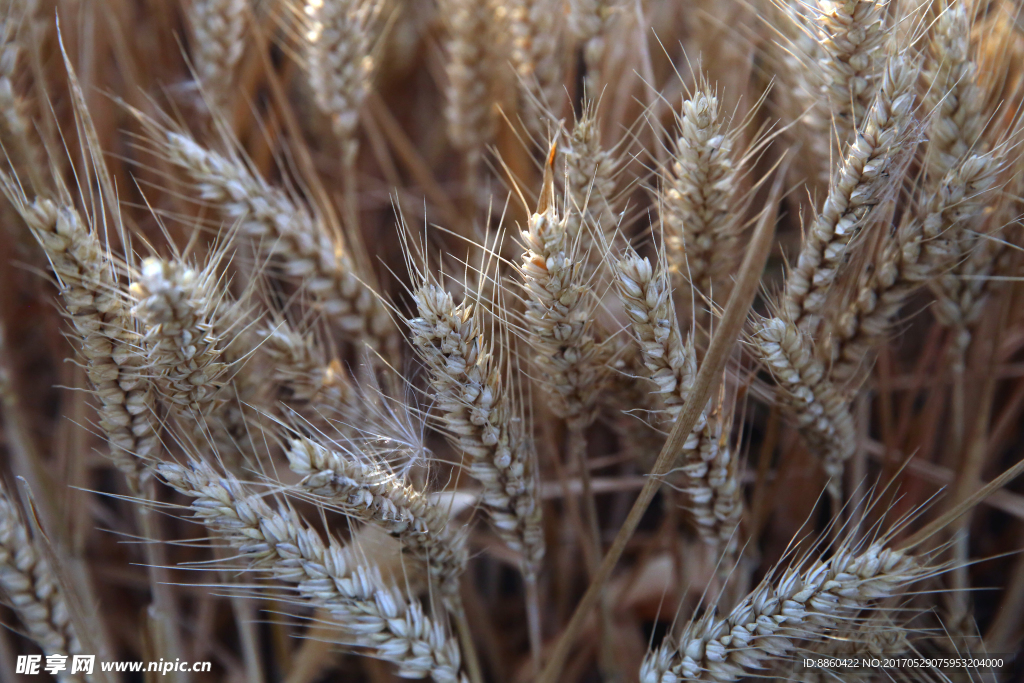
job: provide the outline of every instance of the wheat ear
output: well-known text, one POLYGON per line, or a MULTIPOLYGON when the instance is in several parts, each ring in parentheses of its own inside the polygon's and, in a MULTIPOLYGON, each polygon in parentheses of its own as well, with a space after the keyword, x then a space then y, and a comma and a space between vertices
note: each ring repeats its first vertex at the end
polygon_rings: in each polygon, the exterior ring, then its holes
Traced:
POLYGON ((706 83, 702 83, 693 95, 683 102, 681 113, 676 117, 680 132, 673 149, 672 169, 662 180, 659 206, 663 207, 667 248, 675 271, 699 292, 710 296, 713 283, 720 283, 738 261, 738 240, 742 214, 736 207, 739 187, 737 162, 734 157, 735 136, 722 116, 718 98, 710 92, 706 83))
POLYGON ((552 407, 558 416, 568 421, 572 428, 585 428, 595 419, 598 408, 598 397, 610 375, 608 349, 599 342, 594 330, 593 315, 598 301, 590 295, 586 263, 580 256, 582 238, 577 221, 575 234, 571 230, 573 210, 562 217, 556 207, 551 173, 547 173, 539 209, 529 218, 527 230, 522 231, 522 242, 525 250, 519 272, 526 293, 525 314, 527 338, 533 351, 533 360, 539 371, 540 382, 550 397, 552 407))
MULTIPOLYGON (((832 378, 838 383, 850 381, 863 368, 869 352, 885 339, 905 299, 923 284, 950 277, 948 271, 956 267, 961 256, 953 237, 979 216, 984 206, 983 196, 993 189, 1000 162, 990 154, 972 155, 959 161, 939 183, 941 190, 922 198, 923 206, 905 217, 893 236, 886 236, 870 271, 864 274, 855 297, 836 318, 828 339, 832 378)), ((953 305, 954 314, 960 309, 953 305)))
POLYGON ((830 491, 837 496, 844 463, 853 454, 856 443, 856 433, 851 413, 845 399, 828 378, 825 366, 815 355, 811 340, 793 323, 777 317, 763 321, 754 335, 753 343, 758 355, 771 371, 778 385, 779 398, 787 408, 807 442, 823 460, 826 472, 830 477, 830 491))
POLYGON ((360 276, 349 252, 340 237, 332 237, 326 226, 289 194, 268 184, 239 159, 229 158, 202 147, 187 135, 155 129, 155 136, 169 160, 185 171, 202 199, 216 205, 229 219, 240 222, 240 233, 256 241, 259 247, 273 255, 287 276, 300 279, 306 289, 315 296, 325 316, 340 327, 355 342, 364 343, 378 350, 392 352, 397 344, 396 331, 385 306, 360 276))
POLYGON ((246 29, 248 8, 246 0, 192 0, 189 8, 188 17, 192 30, 193 42, 191 46, 193 64, 204 95, 216 108, 223 108, 230 104, 230 94, 234 91, 233 84, 235 71, 245 49, 244 34, 246 29))
POLYGON ((29 202, 20 187, 5 173, 0 178, 5 193, 44 250, 58 280, 67 314, 81 342, 79 352, 85 361, 87 376, 93 393, 99 401, 99 425, 109 442, 111 459, 136 491, 145 472, 137 460, 155 458, 159 448, 155 399, 151 384, 141 368, 143 358, 139 352, 141 337, 136 331, 114 276, 114 266, 107 251, 95 233, 72 206, 41 199, 29 202))
POLYGON ((865 120, 874 97, 882 67, 886 60, 883 45, 888 35, 885 18, 889 3, 885 0, 819 0, 817 11, 813 16, 817 19, 821 54, 816 72, 828 110, 822 113, 821 139, 826 140, 838 140, 838 151, 843 150, 855 131, 860 129, 865 120))
POLYGON ((790 568, 777 577, 770 576, 725 617, 718 617, 713 609, 706 611, 703 617, 688 624, 677 639, 663 644, 645 658, 640 674, 640 683, 673 683, 702 680, 730 683, 744 677, 747 671, 758 671, 771 662, 791 656, 797 639, 818 639, 838 630, 848 630, 856 613, 885 598, 903 595, 910 585, 929 571, 913 556, 875 543, 859 552, 847 544, 828 560, 817 560, 805 569, 790 568))
POLYGON ((34 186, 40 189, 45 186, 42 170, 46 168, 46 155, 38 144, 32 121, 25 102, 16 91, 15 84, 19 71, 19 61, 23 40, 19 33, 23 21, 31 21, 36 9, 36 0, 29 0, 22 2, 0 2, 0 142, 4 146, 2 151, 15 177, 31 179, 34 186))
POLYGON ((869 222, 873 210, 888 190, 898 186, 906 166, 899 158, 910 159, 907 147, 913 118, 912 113, 915 102, 913 65, 905 54, 892 57, 887 63, 880 88, 862 126, 836 173, 822 208, 805 236, 797 263, 788 276, 782 310, 788 320, 813 334, 825 305, 826 297, 845 259, 846 252, 851 242, 869 222))
POLYGON ((217 392, 224 382, 227 369, 221 358, 223 342, 215 333, 215 320, 221 299, 215 274, 209 269, 197 271, 182 262, 148 258, 143 261, 138 279, 129 288, 135 302, 133 312, 143 323, 145 330, 144 340, 149 361, 164 398, 186 415, 199 420, 212 413, 217 392))
POLYGON ((357 645, 369 648, 373 655, 397 665, 401 676, 411 678, 431 677, 436 683, 455 683, 463 680, 460 674, 460 651, 441 623, 426 616, 419 602, 384 584, 377 567, 364 564, 332 539, 325 544, 318 533, 288 507, 271 508, 261 495, 248 491, 242 483, 230 475, 219 473, 205 463, 192 461, 186 466, 166 462, 156 465, 156 474, 170 486, 194 500, 191 506, 197 520, 237 549, 238 558, 246 560, 249 567, 285 584, 294 584, 296 593, 307 603, 323 608, 339 626, 352 636, 357 645))
POLYGON ((526 123, 530 132, 539 133, 547 118, 541 112, 541 108, 550 110, 556 120, 564 98, 563 88, 562 37, 562 13, 560 0, 512 0, 508 14, 513 44, 512 62, 516 69, 522 86, 528 92, 525 104, 526 123))
POLYGON ((413 343, 429 369, 431 387, 446 429, 460 450, 470 457, 469 473, 483 485, 482 499, 499 534, 510 547, 522 554, 524 573, 535 578, 544 554, 544 543, 540 503, 536 488, 535 454, 528 436, 523 432, 521 419, 515 412, 510 390, 503 380, 500 360, 490 352, 479 315, 470 303, 455 304, 452 295, 436 284, 422 284, 413 294, 419 316, 408 321, 413 343))
POLYGON ((586 91, 593 98, 599 91, 601 80, 601 71, 608 35, 618 0, 569 0, 569 27, 581 46, 585 68, 584 83, 586 91))
MULTIPOLYGON (((15 503, 0 483, 0 600, 12 609, 26 629, 29 637, 47 654, 73 655, 82 653, 81 644, 73 626, 60 584, 50 567, 43 550, 38 547, 15 503)), ((78 676, 66 674, 60 680, 81 680, 78 676)))
POLYGON ((566 144, 561 149, 566 168, 566 188, 571 205, 568 210, 566 232, 570 240, 578 242, 581 253, 585 253, 592 269, 604 262, 602 246, 612 244, 618 220, 612 208, 616 187, 615 177, 620 167, 614 153, 602 147, 600 124, 597 114, 598 102, 589 98, 584 100, 582 113, 576 122, 566 144))
MULTIPOLYGON (((655 271, 649 260, 629 249, 615 265, 617 289, 631 323, 634 336, 640 344, 642 360, 665 406, 665 412, 674 422, 688 398, 697 374, 696 356, 691 342, 683 345, 672 299, 670 278, 662 264, 655 271)), ((702 538, 714 547, 734 547, 736 541, 734 533, 742 512, 742 500, 736 463, 728 446, 730 420, 719 410, 712 415, 706 406, 680 449, 678 471, 685 477, 682 486, 689 499, 688 507, 693 515, 702 538)))
POLYGON ((372 49, 382 0, 312 0, 306 3, 304 13, 308 24, 305 36, 305 53, 308 76, 318 107, 330 118, 334 132, 342 146, 344 164, 349 165, 354 163, 358 148, 356 135, 361 107, 370 87, 374 66, 372 49))
POLYGON ((303 477, 300 485, 351 517, 377 526, 401 542, 406 551, 423 561, 449 604, 457 603, 460 579, 468 559, 464 535, 453 529, 448 514, 379 463, 360 457, 360 453, 348 453, 326 448, 306 438, 291 439, 287 455, 291 470, 303 477))
POLYGON ((983 114, 984 98, 982 90, 977 84, 977 68, 970 56, 970 9, 962 3, 939 2, 936 8, 938 15, 932 25, 922 70, 925 89, 924 105, 931 114, 925 158, 926 180, 924 190, 938 190, 937 183, 971 152, 981 136, 985 125, 983 114))
POLYGON ((446 65, 447 82, 445 112, 449 137, 455 147, 465 154, 470 168, 475 168, 495 132, 495 93, 492 85, 496 70, 494 48, 491 42, 494 37, 494 9, 490 0, 443 0, 440 4, 447 29, 444 44, 447 58, 446 65))
POLYGON ((357 388, 348 376, 341 364, 335 357, 328 360, 326 351, 311 333, 300 331, 282 321, 270 327, 263 327, 256 334, 262 341, 261 349, 270 360, 270 375, 278 385, 281 393, 279 397, 286 405, 301 412, 326 410, 339 412, 345 421, 352 421, 362 413, 357 388))
MULTIPOLYGON (((666 270, 660 263, 656 270, 647 258, 639 256, 632 248, 627 248, 626 253, 613 264, 618 294, 629 317, 633 334, 641 348, 642 360, 664 404, 667 415, 674 420, 688 397, 697 372, 696 356, 691 339, 684 345, 673 303, 671 282, 666 270)), ((705 420, 701 419, 695 426, 687 446, 696 447, 696 436, 704 428, 705 420)))
POLYGON ((676 469, 685 476, 680 485, 688 500, 687 509, 693 517, 702 540, 713 548, 733 552, 739 541, 736 533, 743 514, 743 501, 739 462, 731 446, 730 435, 732 424, 732 412, 721 403, 708 416, 708 426, 703 434, 697 452, 684 452, 684 459, 676 469))

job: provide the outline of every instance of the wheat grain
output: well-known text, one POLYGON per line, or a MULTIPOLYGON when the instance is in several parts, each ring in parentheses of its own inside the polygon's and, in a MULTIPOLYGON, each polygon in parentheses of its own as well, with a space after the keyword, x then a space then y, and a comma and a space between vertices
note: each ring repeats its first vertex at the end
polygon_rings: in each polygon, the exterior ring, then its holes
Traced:
POLYGON ((449 638, 442 624, 426 616, 419 602, 404 595, 398 588, 385 586, 377 568, 351 556, 333 538, 325 544, 318 533, 287 507, 271 508, 260 495, 249 492, 240 481, 229 475, 220 475, 205 463, 191 461, 187 467, 172 463, 158 463, 156 473, 165 483, 193 499, 194 517, 212 531, 233 545, 249 567, 285 584, 294 584, 296 592, 307 603, 325 608, 337 625, 351 635, 357 645, 369 648, 373 655, 397 665, 399 675, 411 678, 431 677, 436 683, 455 683, 460 680, 460 653, 457 643, 449 638))
POLYGON ((451 605, 458 601, 459 582, 468 559, 464 535, 454 529, 448 514, 417 491, 384 468, 381 463, 360 459, 359 453, 348 453, 326 448, 308 439, 291 439, 287 455, 291 469, 304 478, 299 484, 351 517, 374 524, 401 542, 405 550, 426 563, 432 578, 436 580, 443 596, 451 605))

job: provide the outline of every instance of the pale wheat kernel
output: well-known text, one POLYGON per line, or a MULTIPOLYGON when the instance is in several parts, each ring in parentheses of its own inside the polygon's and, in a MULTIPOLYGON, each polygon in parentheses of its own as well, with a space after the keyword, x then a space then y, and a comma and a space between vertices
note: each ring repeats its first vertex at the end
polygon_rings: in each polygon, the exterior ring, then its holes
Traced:
POLYGON ((246 28, 248 7, 246 0, 192 0, 189 10, 189 21, 193 33, 192 54, 193 65, 204 95, 215 107, 222 108, 230 104, 235 71, 245 49, 244 35, 246 28))
POLYGON ((426 616, 420 603, 382 580, 378 569, 350 553, 332 538, 325 544, 318 533, 288 507, 273 508, 265 502, 263 494, 250 492, 240 481, 230 475, 219 473, 205 463, 191 460, 187 466, 167 462, 156 465, 156 474, 170 486, 194 500, 191 507, 197 520, 236 548, 238 557, 248 563, 249 567, 285 584, 294 584, 297 595, 312 605, 322 607, 354 640, 356 645, 368 648, 376 657, 397 664, 399 676, 410 678, 430 677, 437 683, 460 683, 464 680, 460 673, 461 657, 459 648, 441 623, 426 616))
POLYGON ((705 82, 692 96, 683 102, 681 113, 676 117, 681 136, 675 141, 671 172, 664 175, 659 204, 663 209, 667 245, 675 272, 702 294, 710 296, 713 284, 721 283, 738 259, 738 242, 742 213, 737 210, 739 185, 737 164, 734 158, 734 135, 721 115, 719 99, 709 91, 705 82))
POLYGON ((669 639, 645 658, 640 673, 640 683, 675 683, 700 680, 730 683, 762 669, 772 661, 791 657, 796 647, 795 641, 820 639, 837 630, 849 629, 851 621, 859 611, 883 599, 901 595, 927 572, 917 558, 875 542, 860 553, 846 543, 831 559, 814 561, 807 569, 788 568, 780 577, 769 576, 725 617, 718 617, 714 610, 707 610, 702 617, 689 623, 678 638, 669 639))
POLYGON ((125 475, 133 490, 137 490, 145 471, 137 460, 155 458, 160 447, 157 431, 156 401, 152 386, 142 369, 141 340, 113 274, 114 268, 108 253, 96 235, 73 207, 42 199, 29 202, 18 185, 5 174, 0 177, 5 193, 44 250, 57 278, 67 314, 81 342, 78 348, 86 364, 86 374, 93 393, 99 401, 99 425, 106 437, 113 462, 125 475))
MULTIPOLYGON (((82 653, 81 645, 70 618, 62 589, 47 560, 43 550, 39 548, 16 505, 0 482, 0 600, 14 612, 27 631, 27 635, 47 654, 73 655, 82 653)), ((60 681, 82 680, 66 672, 60 681)))
POLYGON ((226 157, 204 148, 186 135, 157 129, 155 135, 171 162, 187 172, 201 199, 214 203, 229 219, 240 222, 240 233, 254 240, 258 247, 273 255, 287 276, 300 280, 305 288, 315 296, 324 315, 347 333, 354 342, 363 343, 383 352, 393 353, 397 343, 397 334, 386 307, 361 279, 346 245, 339 237, 332 237, 325 225, 289 194, 268 184, 240 160, 226 157))
POLYGON ((830 477, 830 490, 838 496, 844 462, 853 455, 856 444, 856 433, 852 416, 844 398, 828 378, 825 366, 815 357, 811 342, 803 332, 793 324, 780 318, 764 320, 754 336, 754 345, 761 360, 770 369, 778 384, 779 398, 788 408, 801 433, 817 456, 822 458, 826 472, 830 477))
POLYGON ((470 457, 469 473, 483 485, 482 499, 499 534, 510 547, 522 554, 525 573, 535 578, 544 554, 544 542, 532 444, 523 428, 522 420, 515 412, 510 390, 500 364, 487 345, 480 318, 470 303, 455 304, 451 294, 434 284, 423 284, 412 293, 420 316, 408 321, 413 343, 429 368, 431 386, 446 429, 459 449, 470 457))
POLYGON ((374 65, 372 50, 382 0, 311 0, 305 3, 304 13, 308 22, 305 38, 306 65, 309 81, 319 107, 331 120, 334 132, 342 146, 344 164, 353 165, 359 147, 356 135, 361 107, 370 88, 374 65))
POLYGON ((901 148, 909 145, 915 99, 913 66, 906 55, 896 55, 889 60, 885 68, 881 86, 860 130, 836 173, 823 206, 805 236, 796 266, 791 271, 787 280, 782 309, 787 319, 813 335, 832 285, 844 261, 849 244, 867 225, 875 207, 886 193, 899 186, 906 164, 899 161, 900 157, 909 158, 909 151, 901 148))
POLYGON ((373 524, 401 542, 406 551, 424 562, 448 604, 453 605, 459 602, 459 583, 468 559, 464 534, 455 530, 449 514, 391 472, 359 453, 349 453, 327 448, 305 438, 291 439, 287 455, 291 470, 303 477, 300 485, 352 518, 373 524))

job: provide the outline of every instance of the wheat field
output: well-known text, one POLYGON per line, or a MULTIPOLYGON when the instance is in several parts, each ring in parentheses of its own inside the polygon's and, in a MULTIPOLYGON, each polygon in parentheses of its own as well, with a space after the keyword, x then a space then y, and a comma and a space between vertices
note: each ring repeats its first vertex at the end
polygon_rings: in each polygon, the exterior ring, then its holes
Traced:
POLYGON ((1010 681, 1024 678, 1024 454, 1024 7, 1001 0, 0 0, 0 636, 0 680, 304 683, 430 679, 437 683, 784 681, 1010 681), (149 671, 102 667, 108 662, 159 663, 149 671), (82 655, 96 660, 92 671, 71 666, 82 655))

